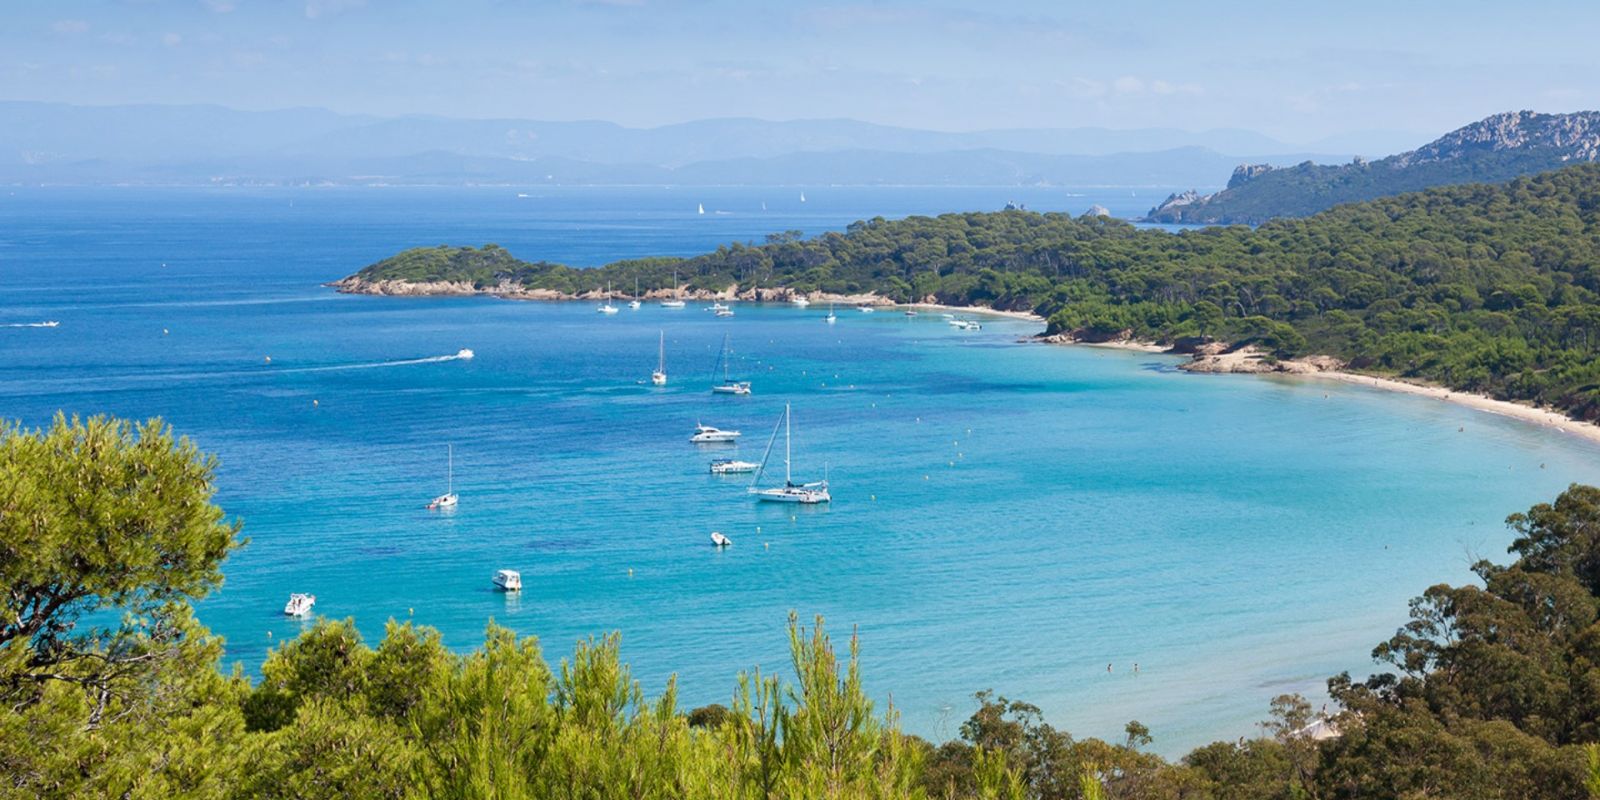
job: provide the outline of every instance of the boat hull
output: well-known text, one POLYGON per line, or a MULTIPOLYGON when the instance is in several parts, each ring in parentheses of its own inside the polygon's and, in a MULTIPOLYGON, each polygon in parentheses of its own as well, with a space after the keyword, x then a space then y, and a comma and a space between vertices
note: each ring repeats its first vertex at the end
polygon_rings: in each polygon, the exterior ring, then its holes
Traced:
POLYGON ((802 504, 821 504, 831 502, 831 495, 825 490, 799 489, 786 489, 779 488, 758 490, 754 493, 759 501, 802 504))

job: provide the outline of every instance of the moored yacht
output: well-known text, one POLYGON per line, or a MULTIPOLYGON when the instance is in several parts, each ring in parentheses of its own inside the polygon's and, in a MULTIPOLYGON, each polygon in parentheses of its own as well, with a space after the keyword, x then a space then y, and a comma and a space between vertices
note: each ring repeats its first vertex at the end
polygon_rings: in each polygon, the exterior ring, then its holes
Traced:
POLYGON ((800 307, 806 307, 810 305, 809 299, 802 295, 797 295, 790 300, 791 304, 800 307))
POLYGON ((285 616, 300 617, 309 615, 313 609, 316 599, 314 595, 303 593, 291 593, 283 611, 285 616))
POLYGON ((746 395, 751 395, 751 383, 747 381, 733 381, 729 374, 729 338, 725 335, 723 348, 719 360, 722 376, 721 382, 713 385, 711 389, 713 394, 746 395))
POLYGON ((660 334, 658 357, 658 366, 651 376, 651 381, 653 385, 660 386, 666 385, 667 381, 667 377, 664 366, 664 330, 660 334))
POLYGON ((614 314, 618 313, 618 309, 612 305, 611 300, 612 296, 610 284, 608 282, 604 303, 597 308, 597 312, 604 314, 614 314))
POLYGON ((512 592, 520 591, 522 587, 522 580, 519 572, 507 569, 501 569, 496 572, 492 579, 493 584, 501 591, 512 592))
POLYGON ((660 307, 677 309, 686 307, 685 301, 681 299, 681 294, 676 271, 674 271, 673 284, 672 290, 673 296, 669 299, 664 300, 660 303, 660 307))
POLYGON ((784 413, 775 428, 755 477, 748 491, 761 501, 812 504, 829 503, 831 499, 828 480, 805 483, 794 483, 791 473, 791 442, 790 407, 786 404, 784 413), (785 468, 785 480, 781 486, 758 488, 772 450, 780 426, 785 436, 784 464, 785 468))
POLYGON ((723 443, 734 442, 741 436, 741 432, 736 430, 723 430, 697 422, 695 433, 690 438, 690 442, 699 444, 712 443, 723 443))
POLYGON ((714 531, 709 536, 714 547, 723 548, 729 546, 733 543, 730 538, 719 532, 714 531))
POLYGON ((761 466, 757 463, 732 459, 715 459, 710 462, 709 471, 713 474, 739 474, 755 472, 761 466))
POLYGON ((837 317, 830 303, 829 311, 827 315, 824 319, 825 322, 829 324, 833 324, 837 322, 837 317))
POLYGON ((453 492, 453 445, 447 445, 447 492, 433 499, 426 507, 430 510, 443 510, 454 509, 458 504, 458 495, 453 492))

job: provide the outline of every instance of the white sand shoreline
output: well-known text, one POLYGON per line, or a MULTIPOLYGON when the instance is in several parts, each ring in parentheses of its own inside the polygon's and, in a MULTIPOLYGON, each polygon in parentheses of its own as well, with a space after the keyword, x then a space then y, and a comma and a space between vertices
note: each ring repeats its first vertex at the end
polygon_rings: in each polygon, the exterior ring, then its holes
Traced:
MULTIPOLYGON (((1247 373, 1212 373, 1217 374, 1243 374, 1300 380, 1328 380, 1387 391, 1433 398, 1479 411, 1512 418, 1579 438, 1600 446, 1600 425, 1571 418, 1557 411, 1514 401, 1496 399, 1486 395, 1455 390, 1449 388, 1339 370, 1323 370, 1310 369, 1302 371, 1270 371, 1247 373)), ((1069 344, 1172 355, 1179 358, 1185 355, 1170 353, 1170 349, 1150 342, 1132 341, 1099 342, 1064 342, 1069 344)))

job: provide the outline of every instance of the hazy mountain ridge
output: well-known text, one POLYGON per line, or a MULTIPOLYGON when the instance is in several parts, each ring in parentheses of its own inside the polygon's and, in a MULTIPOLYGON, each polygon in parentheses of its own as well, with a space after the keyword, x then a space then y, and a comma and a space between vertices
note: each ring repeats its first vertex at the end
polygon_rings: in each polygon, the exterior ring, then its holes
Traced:
POLYGON ((0 101, 0 183, 147 183, 170 184, 392 183, 805 184, 1204 185, 1242 157, 1288 164, 1311 155, 1258 133, 1230 130, 1191 132, 1161 128, 1118 131, 1100 128, 947 132, 915 130, 849 120, 708 119, 652 128, 631 128, 599 121, 553 122, 513 119, 380 118, 310 109, 250 112, 215 106, 88 106, 0 101))
POLYGON ((1456 130, 1414 150, 1371 162, 1358 158, 1344 165, 1316 164, 1309 160, 1285 169, 1267 164, 1247 164, 1236 167, 1225 189, 1210 196, 1191 191, 1174 194, 1148 214, 1147 220, 1167 223, 1258 224, 1272 218, 1306 216, 1343 203, 1361 201, 1448 184, 1476 182, 1497 183, 1579 162, 1600 160, 1600 112, 1590 111, 1562 114, 1519 111, 1496 114, 1456 130))

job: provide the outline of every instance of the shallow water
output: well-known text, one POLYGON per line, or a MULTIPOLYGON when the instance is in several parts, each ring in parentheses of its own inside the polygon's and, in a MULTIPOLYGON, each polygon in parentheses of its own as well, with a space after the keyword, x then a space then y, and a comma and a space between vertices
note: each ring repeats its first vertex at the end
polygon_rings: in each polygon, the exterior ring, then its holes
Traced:
POLYGON ((815 233, 866 216, 993 208, 1012 198, 1046 209, 1135 201, 1055 192, 808 188, 805 207, 786 190, 565 190, 525 199, 508 190, 6 190, 0 193, 0 324, 60 320, 60 328, 0 328, 0 414, 39 426, 55 411, 164 417, 222 459, 219 502, 244 521, 251 542, 226 564, 226 587, 200 605, 201 620, 228 639, 228 657, 255 669, 269 646, 299 629, 278 614, 289 591, 315 592, 320 614, 354 618, 373 639, 390 616, 437 626, 453 648, 473 647, 489 618, 542 639, 552 660, 586 636, 621 630, 624 654, 651 692, 676 671, 686 705, 728 701, 738 669, 784 664, 786 615, 825 615, 839 639, 859 631, 869 687, 921 735, 952 737, 980 688, 1031 701, 1074 734, 1118 737, 1126 720, 1143 720, 1169 755, 1214 738, 1247 736, 1276 693, 1318 693, 1328 674, 1371 669, 1370 649, 1405 620, 1405 601, 1436 581, 1465 581, 1473 558, 1504 558, 1504 517, 1577 481, 1600 481, 1600 448, 1523 423, 1425 399, 1342 384, 1178 373, 1167 356, 1015 344, 1038 326, 996 318, 980 332, 954 332, 938 316, 846 311, 829 327, 820 308, 740 305, 733 319, 651 305, 604 318, 587 305, 339 296, 318 285, 410 244, 498 241, 520 256, 592 264, 634 254, 687 253, 792 227, 815 233), (705 463, 719 454, 757 459, 785 401, 794 404, 796 478, 830 477, 836 502, 824 509, 759 506, 745 496, 743 478, 708 476, 705 463), (711 397, 706 388, 725 332, 753 398, 711 397), (696 420, 745 431, 738 450, 688 445, 696 420), (428 513, 421 505, 444 489, 445 443, 454 444, 458 512, 428 513), (492 593, 488 577, 500 567, 523 571, 521 598, 492 593), (646 386, 660 330, 667 333, 668 388, 646 386), (713 529, 736 540, 721 553, 707 543, 713 529), (422 361, 468 347, 476 359, 422 361), (693 215, 695 203, 739 213, 693 215))

